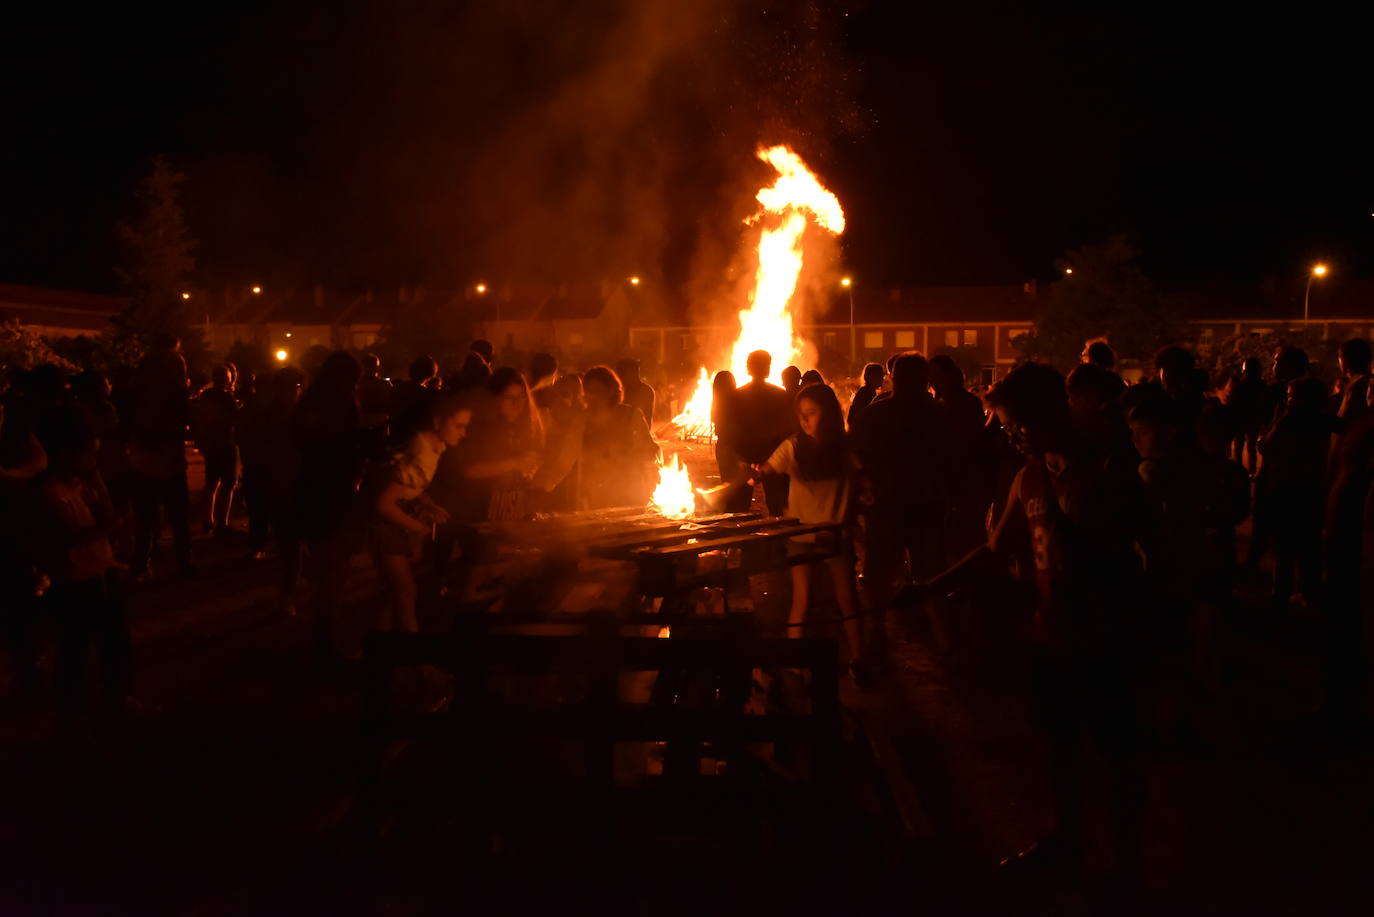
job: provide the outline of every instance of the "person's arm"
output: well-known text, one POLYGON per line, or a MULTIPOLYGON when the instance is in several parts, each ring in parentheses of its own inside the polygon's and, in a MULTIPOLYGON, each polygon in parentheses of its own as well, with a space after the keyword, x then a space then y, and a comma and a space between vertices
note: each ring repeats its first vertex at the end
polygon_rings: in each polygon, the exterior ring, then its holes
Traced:
POLYGON ((511 456, 479 460, 468 464, 464 471, 465 476, 471 479, 482 480, 494 478, 510 473, 531 474, 538 468, 539 462, 538 455, 530 451, 511 456))
POLYGON ((754 472, 761 474, 792 474, 792 468, 795 463, 795 442, 789 437, 781 442, 767 461, 751 465, 754 472))
POLYGON ((378 497, 375 506, 377 513, 383 518, 396 524, 408 532, 427 536, 431 530, 430 526, 422 522, 403 510, 398 503, 403 500, 413 499, 419 495, 415 489, 404 485, 397 481, 390 481, 378 497))
POLYGON ((1018 473, 1011 486, 1007 504, 1000 519, 989 535, 987 543, 975 549, 943 572, 929 579, 904 587, 893 604, 905 606, 915 605, 935 596, 943 595, 968 584, 1005 573, 1005 559, 1010 535, 1025 523, 1024 510, 1019 496, 1021 473, 1018 473))

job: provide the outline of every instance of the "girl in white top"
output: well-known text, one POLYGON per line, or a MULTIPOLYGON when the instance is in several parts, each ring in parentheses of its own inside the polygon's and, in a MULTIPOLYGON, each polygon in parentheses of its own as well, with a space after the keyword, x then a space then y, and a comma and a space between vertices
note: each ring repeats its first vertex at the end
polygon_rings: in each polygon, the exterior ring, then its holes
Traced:
MULTIPOLYGON (((782 442, 767 462, 756 466, 754 470, 791 476, 786 513, 804 524, 836 522, 850 526, 853 522, 855 463, 847 446, 842 408, 832 388, 822 383, 807 386, 797 394, 796 410, 800 431, 782 442)), ((847 617, 857 612, 857 596, 849 534, 846 529, 839 554, 823 563, 831 575, 841 614, 847 617)), ((792 566, 793 595, 789 620, 789 633, 799 636, 808 610, 814 564, 792 566)), ((862 634, 859 620, 845 621, 845 631, 856 670, 862 655, 862 634)), ((795 542, 815 542, 815 536, 799 536, 795 542)))
POLYGON ((374 625, 374 630, 414 632, 419 628, 415 612, 416 585, 411 566, 413 541, 432 535, 434 525, 446 522, 449 515, 430 498, 426 491, 432 481, 441 454, 461 441, 466 434, 472 412, 466 400, 455 396, 440 402, 433 410, 428 427, 416 433, 402 452, 394 456, 373 503, 373 520, 370 529, 370 548, 386 582, 390 601, 384 604, 374 625))

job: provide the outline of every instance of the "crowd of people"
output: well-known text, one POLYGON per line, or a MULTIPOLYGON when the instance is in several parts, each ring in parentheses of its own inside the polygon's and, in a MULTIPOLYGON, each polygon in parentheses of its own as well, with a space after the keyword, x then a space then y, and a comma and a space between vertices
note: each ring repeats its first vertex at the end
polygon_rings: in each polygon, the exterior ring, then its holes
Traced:
POLYGON ((193 579, 193 533, 242 542, 231 520, 236 503, 247 516, 246 553, 253 561, 281 558, 281 606, 293 616, 303 591, 322 655, 334 653, 329 632, 349 564, 359 553, 371 556, 387 592, 371 624, 375 630, 415 630, 417 589, 413 562, 428 544, 439 582, 463 589, 464 575, 483 559, 482 545, 471 534, 474 524, 523 518, 537 512, 645 504, 655 483, 659 452, 648 427, 656 396, 633 360, 562 374, 553 356, 536 354, 528 375, 512 367, 493 367, 491 344, 476 340, 459 369, 445 378, 434 358, 419 356, 395 385, 383 375, 376 355, 335 352, 308 374, 290 365, 259 377, 219 363, 202 379, 190 378, 177 339, 156 340, 135 370, 113 382, 95 371, 70 376, 54 364, 7 374, 0 401, 0 601, 17 689, 25 697, 38 690, 36 624, 50 618, 59 632, 55 679, 60 710, 75 714, 90 705, 84 682, 92 644, 98 652, 104 685, 100 703, 118 709, 130 704, 130 641, 126 610, 129 590, 160 572, 193 579), (204 484, 196 503, 189 487, 188 441, 202 459, 204 484), (171 558, 158 557, 162 532, 171 528, 171 558))
MULTIPOLYGON (((1081 858, 1085 847, 1085 747, 1107 762, 1108 811, 1119 866, 1128 873, 1138 849, 1143 791, 1139 751, 1146 735, 1202 736, 1218 686, 1217 621, 1234 610, 1238 584, 1268 591, 1271 610, 1320 618, 1325 682, 1323 713, 1337 730, 1366 716, 1363 618, 1372 595, 1362 576, 1374 539, 1374 422, 1368 341, 1353 338, 1339 347, 1341 376, 1330 389, 1314 376, 1306 352, 1290 346, 1276 351, 1269 380, 1253 358, 1234 375, 1213 380, 1184 347, 1166 347, 1154 356, 1155 375, 1130 386, 1114 369, 1115 355, 1105 341, 1091 341, 1068 376, 1041 362, 1020 364, 979 400, 950 357, 903 353, 865 368, 845 415, 825 380, 783 373, 784 387, 771 386, 768 354, 750 356, 748 385, 723 372, 715 378, 716 456, 723 481, 750 472, 760 479, 769 509, 810 522, 842 522, 852 535, 840 558, 828 565, 856 676, 861 683, 887 664, 885 617, 925 614, 936 642, 949 644, 960 589, 1026 584, 1025 641, 1031 648, 1035 707, 1049 739, 1057 827, 1047 839, 1007 862, 1009 869, 1055 868, 1081 858), (1248 518, 1254 525, 1243 557, 1237 530, 1248 518), (854 570, 861 570, 863 601, 857 599, 854 570)), ((795 567, 791 626, 804 622, 810 602, 811 571, 795 567)))
MULTIPOLYGON (((1273 608, 1322 616, 1327 639, 1325 707, 1337 719, 1364 715, 1363 582, 1374 470, 1374 422, 1368 341, 1353 338, 1340 346, 1341 379, 1330 389, 1313 375, 1306 352, 1281 347, 1268 373, 1252 358, 1233 376, 1213 380, 1186 349, 1168 346, 1155 355, 1153 376, 1128 386, 1106 341, 1092 341, 1067 377, 1045 363, 1022 363, 979 399, 952 358, 905 352, 866 368, 848 406, 816 370, 783 369, 775 386, 768 352, 750 354, 745 384, 723 371, 712 382, 716 464, 731 511, 750 508, 756 481, 768 513, 842 526, 846 540, 829 560, 792 566, 791 634, 803 632, 818 588, 834 595, 856 681, 864 685, 888 665, 887 616, 924 614, 940 643, 959 626, 950 596, 966 585, 1021 582, 1027 596, 1026 632, 1034 653, 1036 701, 1051 740, 1059 830, 1027 859, 1074 856, 1083 845, 1081 747, 1087 739, 1107 752, 1119 851, 1129 859, 1139 822, 1140 779, 1134 752, 1144 717, 1160 717, 1183 729, 1216 687, 1214 632, 1240 581, 1255 583, 1270 569, 1273 608), (1236 530, 1249 517, 1254 521, 1244 557, 1236 530), (1137 702, 1149 683, 1153 710, 1137 702)), ((375 630, 418 630, 415 562, 426 544, 439 589, 463 591, 487 558, 473 526, 546 512, 646 504, 656 482, 660 451, 650 431, 656 396, 633 361, 564 373, 550 354, 535 354, 527 371, 494 365, 491 344, 478 340, 456 371, 445 377, 433 357, 419 356, 393 385, 373 354, 334 353, 307 374, 292 366, 255 378, 226 363, 191 381, 177 341, 166 338, 117 384, 91 371, 70 378, 54 365, 9 374, 0 404, 0 574, 6 639, 20 692, 35 688, 34 623, 46 613, 58 623, 57 698, 66 712, 83 708, 89 648, 99 650, 106 705, 126 706, 131 688, 127 590, 168 566, 157 554, 163 528, 172 529, 171 569, 194 577, 192 529, 229 538, 235 500, 246 508, 248 557, 280 557, 282 607, 293 615, 304 574, 320 651, 332 652, 329 630, 352 557, 370 555, 387 592, 371 624, 375 630), (204 487, 194 509, 188 485, 187 437, 203 459, 204 487)))

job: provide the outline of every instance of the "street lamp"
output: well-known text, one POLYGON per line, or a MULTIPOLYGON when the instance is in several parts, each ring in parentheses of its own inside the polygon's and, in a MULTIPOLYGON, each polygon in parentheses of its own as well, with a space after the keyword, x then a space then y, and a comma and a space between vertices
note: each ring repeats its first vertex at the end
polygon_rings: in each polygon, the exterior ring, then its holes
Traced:
POLYGON ((1313 280, 1325 276, 1328 270, 1327 266, 1319 263, 1313 266, 1311 270, 1306 284, 1304 296, 1304 323, 1307 323, 1309 319, 1309 307, 1310 291, 1313 280))
POLYGON ((846 276, 840 279, 840 285, 848 292, 849 306, 849 317, 851 349, 851 367, 857 362, 857 347, 853 291, 853 282, 852 277, 846 276))
POLYGON ((260 295, 262 292, 262 287, 258 285, 251 286, 251 292, 255 295, 260 295))
POLYGON ((640 285, 641 279, 639 276, 635 275, 628 278, 629 284, 636 286, 640 285))
POLYGON ((475 285, 475 290, 479 295, 487 293, 487 286, 483 283, 479 283, 475 285))
POLYGON ((284 362, 288 357, 288 352, 284 349, 280 349, 275 352, 275 358, 280 362, 284 362))
POLYGON ((191 296, 190 292, 186 291, 182 291, 180 295, 183 300, 190 300, 191 296))

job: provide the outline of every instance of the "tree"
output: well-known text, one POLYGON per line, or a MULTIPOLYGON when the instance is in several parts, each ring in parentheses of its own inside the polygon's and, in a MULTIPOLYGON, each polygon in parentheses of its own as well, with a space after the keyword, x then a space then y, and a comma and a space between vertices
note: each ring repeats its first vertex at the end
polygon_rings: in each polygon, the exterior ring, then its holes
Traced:
POLYGON ((127 261, 120 273, 130 296, 129 304, 116 319, 121 334, 137 337, 145 342, 152 335, 171 334, 181 338, 190 363, 204 350, 199 331, 193 329, 187 300, 183 296, 195 267, 194 248, 196 244, 189 234, 180 200, 180 188, 186 177, 173 168, 164 156, 159 155, 153 158, 151 171, 140 184, 134 220, 118 226, 119 237, 126 247, 127 261))
POLYGON ((1084 246, 1066 253, 1063 260, 1064 278, 1051 286, 1035 323, 1034 333, 1025 341, 1026 352, 1066 368, 1078 362, 1085 340, 1105 336, 1122 358, 1147 359, 1158 348, 1178 338, 1179 321, 1170 305, 1160 296, 1137 262, 1138 252, 1126 237, 1117 234, 1098 244, 1084 246))
POLYGON ((29 369, 46 364, 54 364, 69 372, 77 369, 76 365, 56 353, 41 336, 26 328, 18 320, 11 319, 0 322, 0 369, 29 369))
POLYGON ((46 339, 48 344, 56 354, 83 370, 94 370, 110 375, 134 369, 146 353, 146 349, 136 337, 113 330, 103 332, 96 336, 57 337, 46 339))

